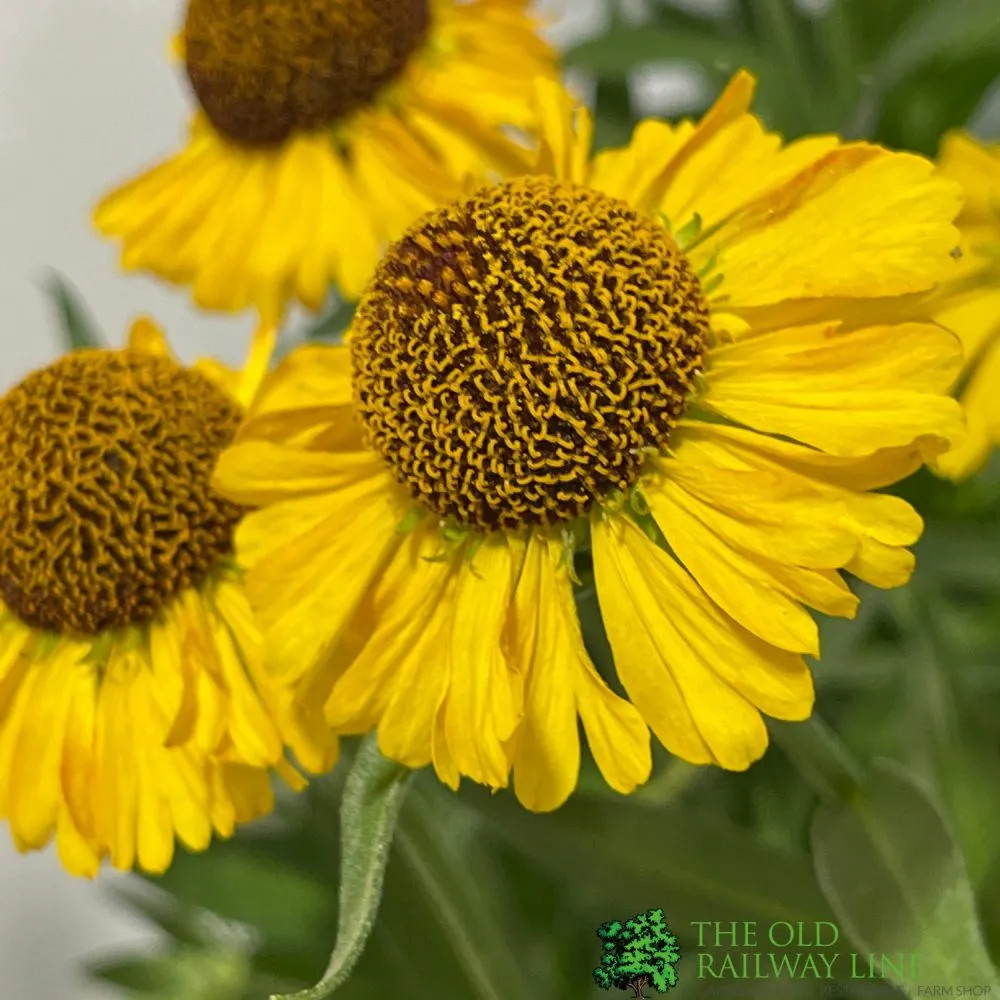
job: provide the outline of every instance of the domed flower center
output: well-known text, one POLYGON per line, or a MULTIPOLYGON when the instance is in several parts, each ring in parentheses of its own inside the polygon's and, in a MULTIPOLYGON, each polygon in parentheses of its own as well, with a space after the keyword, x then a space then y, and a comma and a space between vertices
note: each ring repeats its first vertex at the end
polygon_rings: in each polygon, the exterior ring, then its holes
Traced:
POLYGON ((294 132, 325 128, 370 101, 386 83, 396 77, 423 40, 429 24, 429 0, 189 0, 185 31, 187 73, 195 93, 214 128, 231 139, 249 145, 279 144, 294 132))
POLYGON ((429 214, 389 250, 358 310, 352 340, 356 404, 373 446, 415 498, 443 518, 481 530, 552 524, 580 517, 600 498, 636 484, 647 449, 662 449, 694 386, 706 345, 708 311, 697 275, 661 223, 602 193, 541 176, 521 178, 484 189, 470 199, 429 214))
POLYGON ((109 628, 149 623, 177 591, 198 584, 231 548, 231 536, 242 509, 212 494, 208 485, 218 455, 230 442, 241 418, 238 408, 204 376, 165 359, 132 352, 90 350, 67 355, 47 368, 31 374, 0 401, 0 598, 28 626, 66 634, 95 635, 109 628))

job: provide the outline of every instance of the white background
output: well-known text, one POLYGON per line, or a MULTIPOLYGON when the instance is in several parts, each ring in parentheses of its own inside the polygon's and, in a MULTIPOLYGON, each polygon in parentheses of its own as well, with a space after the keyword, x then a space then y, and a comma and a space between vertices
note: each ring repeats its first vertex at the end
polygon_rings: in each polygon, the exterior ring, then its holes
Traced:
MULTIPOLYGON (((49 306, 40 288, 49 267, 71 279, 114 344, 137 313, 149 312, 164 324, 183 359, 209 353, 235 362, 242 356, 250 321, 202 316, 191 310, 184 295, 143 277, 122 277, 116 270, 116 249, 93 234, 88 218, 94 202, 107 188, 170 151, 182 138, 187 107, 185 91, 166 61, 167 42, 181 18, 182 0, 0 0, 0 393, 61 351, 49 306)), ((106 889, 122 877, 108 871, 95 883, 70 878, 60 868, 53 851, 21 857, 12 847, 5 824, 0 823, 0 1000, 109 1000, 114 994, 84 981, 77 968, 79 958, 148 941, 149 930, 131 923, 108 899, 106 889)), ((574 39, 594 28, 599 16, 600 0, 547 0, 542 8, 559 16, 551 34, 557 40, 574 39)))

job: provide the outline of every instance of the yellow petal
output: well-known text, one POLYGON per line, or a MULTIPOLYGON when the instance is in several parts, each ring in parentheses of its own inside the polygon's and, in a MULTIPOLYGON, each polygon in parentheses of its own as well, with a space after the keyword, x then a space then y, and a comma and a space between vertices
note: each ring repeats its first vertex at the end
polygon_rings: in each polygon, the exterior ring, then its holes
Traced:
POLYGON ((954 260, 949 255, 958 243, 958 232, 951 223, 961 207, 961 189, 936 175, 932 163, 913 154, 893 153, 860 143, 840 147, 805 168, 780 187, 766 193, 735 214, 699 248, 706 258, 718 253, 718 268, 725 276, 724 289, 728 308, 763 305, 787 300, 828 296, 868 297, 905 294, 926 289, 954 273, 954 260))
POLYGON ((398 748, 393 758, 416 768, 429 762, 430 728, 447 685, 448 665, 443 649, 434 650, 450 611, 454 587, 455 565, 427 558, 435 552, 435 533, 432 526, 421 525, 400 540, 400 545, 358 609, 357 616, 369 624, 362 647, 332 689, 326 706, 326 718, 332 726, 350 732, 363 732, 382 721, 380 737, 386 747, 412 745, 417 736, 393 732, 393 720, 383 720, 386 708, 399 692, 400 724, 409 730, 418 714, 425 724, 422 736, 420 763, 416 763, 411 749, 406 758, 398 748), (409 709, 426 698, 433 704, 424 712, 424 706, 411 717, 409 709))
POLYGON ((144 316, 134 320, 127 337, 127 349, 159 357, 174 358, 163 330, 161 326, 149 317, 144 316))
POLYGON ((163 795, 160 770, 156 765, 156 747, 150 743, 149 733, 141 728, 147 696, 142 689, 143 683, 138 680, 128 690, 134 724, 132 730, 131 763, 136 775, 136 855, 139 866, 148 873, 161 874, 170 866, 174 852, 174 832, 169 807, 163 795))
POLYGON ((651 543, 638 528, 622 517, 598 521, 593 525, 595 573, 599 602, 620 677, 632 700, 655 733, 669 750, 696 763, 712 760, 728 769, 743 770, 764 753, 768 735, 757 708, 781 718, 805 718, 811 710, 813 695, 811 678, 801 658, 766 645, 719 610, 670 556, 651 543))
POLYGON ((964 226, 982 221, 996 227, 996 192, 1000 185, 1000 157, 995 146, 988 148, 980 143, 971 136, 958 131, 953 131, 946 134, 942 140, 939 155, 939 169, 942 175, 960 184, 963 189, 965 197, 961 220, 964 226))
POLYGON ((380 474, 385 467, 377 455, 369 451, 334 453, 304 450, 290 446, 262 441, 247 441, 229 448, 220 455, 212 480, 212 487, 224 496, 237 503, 255 506, 261 506, 309 495, 331 492, 361 481, 368 481, 380 474))
POLYGON ((515 794, 524 806, 537 812, 555 809, 567 799, 577 783, 580 759, 577 719, 578 710, 596 761, 611 788, 626 794, 647 779, 651 766, 648 730, 636 709, 611 691, 596 672, 583 645, 572 592, 561 545, 535 537, 529 543, 514 597, 514 656, 526 678, 523 719, 512 742, 512 762, 515 794))
MULTIPOLYGON (((685 491, 698 505, 702 519, 710 518, 712 530, 727 543, 775 560, 812 568, 841 568, 855 552, 857 545, 844 501, 834 491, 818 489, 804 477, 780 473, 778 469, 733 470, 715 466, 708 467, 688 458, 696 450, 689 441, 682 441, 672 458, 659 461, 657 465, 665 478, 685 491)), ((656 493, 655 484, 646 491, 651 499, 656 493)))
POLYGON ((658 207, 668 216, 676 232, 688 224, 697 213, 701 221, 701 231, 706 232, 766 192, 779 187, 804 168, 830 152, 839 143, 835 136, 809 137, 784 146, 780 136, 765 131, 760 121, 750 114, 741 113, 713 134, 676 169, 658 207))
POLYGON ((534 99, 538 114, 540 145, 537 163, 531 172, 583 184, 592 141, 593 125, 589 111, 568 91, 555 80, 539 79, 535 85, 534 99))
POLYGON ((136 779, 133 762, 132 721, 127 689, 138 666, 130 654, 121 653, 113 657, 100 686, 96 724, 95 783, 98 831, 100 839, 108 845, 111 863, 120 870, 127 871, 134 865, 136 845, 136 779))
POLYGON ((317 435, 324 434, 323 449, 333 451, 362 449, 362 432, 353 415, 350 353, 348 348, 337 345, 304 345, 292 351, 263 381, 248 415, 236 438, 237 442, 258 438, 277 443, 299 444, 304 447, 313 445, 317 435))
POLYGON ((20 842, 32 849, 43 847, 54 833, 62 798, 60 771, 68 711, 72 700, 75 670, 86 669, 77 663, 78 650, 64 645, 47 663, 37 665, 24 720, 20 728, 12 763, 13 773, 10 785, 9 818, 12 830, 20 842))
POLYGON ((890 546, 873 539, 866 539, 859 550, 858 555, 844 568, 871 585, 885 589, 903 586, 908 583, 915 567, 915 556, 906 549, 890 546))
POLYGON ((716 102, 696 125, 684 121, 675 128, 656 121, 644 121, 637 128, 627 149, 602 154, 596 158, 591 176, 591 184, 601 190, 625 199, 634 207, 651 211, 659 208, 667 192, 685 166, 725 128, 747 114, 754 95, 755 80, 748 72, 740 70, 731 80, 716 102))
POLYGON ((473 562, 462 562, 457 571, 456 590, 451 610, 447 653, 451 666, 451 675, 445 707, 444 730, 450 752, 459 770, 477 782, 495 787, 506 787, 508 780, 508 764, 502 744, 511 736, 521 716, 524 679, 508 665, 501 646, 511 599, 514 569, 511 550, 504 540, 489 536, 476 552, 473 562))
POLYGON ((867 456, 849 457, 830 455, 797 443, 761 434, 746 428, 682 420, 676 433, 683 438, 686 463, 700 461, 714 467, 738 469, 759 468, 793 471, 812 479, 859 491, 882 488, 907 477, 923 464, 923 457, 915 446, 879 450, 867 456))
POLYGON ((67 810, 62 810, 58 818, 56 835, 58 855, 62 864, 70 874, 78 877, 93 878, 97 875, 100 869, 101 854, 94 844, 81 834, 76 828, 67 810))
POLYGON ((877 392, 893 387, 932 394, 944 394, 950 389, 962 366, 961 346, 952 334, 933 324, 903 323, 840 331, 836 322, 780 330, 745 338, 713 349, 710 361, 710 381, 713 386, 717 383, 745 387, 758 383, 771 384, 787 380, 811 391, 866 390, 877 392))
POLYGON ((246 763, 259 767, 267 767, 275 764, 283 755, 282 742, 274 722, 247 673, 245 657, 259 655, 260 649, 241 650, 225 622, 216 614, 209 614, 208 618, 230 700, 228 732, 235 750, 246 763))
MULTIPOLYGON (((667 541, 682 563, 716 604, 749 631, 770 643, 783 649, 819 655, 819 640, 817 625, 805 610, 787 596, 763 567, 713 531, 714 520, 712 508, 705 504, 700 504, 677 484, 668 480, 658 488, 644 489, 643 494, 667 541)), ((852 539, 851 552, 857 547, 852 539)))
POLYGON ((512 659, 525 678, 524 695, 524 716, 510 745, 514 791, 520 803, 532 811, 548 811, 562 806, 577 784, 580 762, 580 750, 575 693, 576 674, 590 664, 574 617, 571 624, 565 621, 562 602, 556 603, 557 592, 562 589, 555 578, 556 568, 549 559, 548 543, 540 537, 529 540, 514 595, 512 625, 512 659), (571 629, 576 631, 577 647, 571 629))
POLYGON ((59 819, 59 836, 68 838, 64 847, 82 850, 84 855, 89 857, 89 850, 83 850, 83 845, 97 843, 94 795, 95 781, 95 740, 98 693, 98 678, 95 668, 79 665, 65 680, 71 691, 63 744, 60 772, 63 811, 68 814, 68 820, 59 819), (62 827, 68 823, 71 828, 63 832, 62 827), (82 843, 76 844, 78 838, 82 843))
POLYGON ((960 409, 944 393, 960 367, 958 343, 943 329, 929 325, 903 324, 839 332, 831 325, 801 327, 744 339, 713 351, 705 404, 731 419, 763 431, 793 438, 836 455, 863 456, 882 448, 900 447, 922 440, 925 448, 942 451, 965 434, 960 409))
MULTIPOLYGON (((401 518, 393 482, 386 473, 353 484, 328 496, 329 516, 259 560, 247 575, 247 592, 264 633, 268 659, 278 673, 291 680, 308 670, 322 650, 339 636, 372 579, 400 542, 396 530, 401 518)), ((241 540, 237 531, 237 549, 241 540)))
POLYGON ((270 813, 274 805, 274 796, 269 774, 266 770, 254 768, 239 764, 225 763, 218 768, 219 784, 224 786, 233 810, 233 815, 237 823, 246 823, 270 813))

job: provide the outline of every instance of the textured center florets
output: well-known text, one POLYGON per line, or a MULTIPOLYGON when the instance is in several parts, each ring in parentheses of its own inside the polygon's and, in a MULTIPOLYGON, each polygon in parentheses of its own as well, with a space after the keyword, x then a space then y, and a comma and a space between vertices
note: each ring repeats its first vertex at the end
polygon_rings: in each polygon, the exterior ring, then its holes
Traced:
POLYGON ((95 635, 109 628, 149 623, 178 590, 199 584, 231 549, 231 534, 242 510, 212 493, 208 484, 218 455, 230 443, 241 417, 237 406, 200 373, 182 368, 171 360, 128 351, 91 351, 73 353, 29 376, 0 401, 0 598, 30 627, 67 634, 95 635))
POLYGON ((356 403, 371 442, 415 498, 445 519, 483 530, 552 524, 582 516, 596 500, 635 484, 648 449, 662 449, 692 390, 706 346, 708 311, 698 278, 662 224, 603 193, 540 176, 521 178, 484 189, 470 199, 429 214, 389 250, 358 310, 352 337, 356 403))
POLYGON ((188 78, 204 110, 217 130, 235 141, 256 146, 281 143, 293 132, 325 128, 371 101, 381 88, 398 75, 425 37, 430 20, 429 0, 190 0, 184 34, 188 78))

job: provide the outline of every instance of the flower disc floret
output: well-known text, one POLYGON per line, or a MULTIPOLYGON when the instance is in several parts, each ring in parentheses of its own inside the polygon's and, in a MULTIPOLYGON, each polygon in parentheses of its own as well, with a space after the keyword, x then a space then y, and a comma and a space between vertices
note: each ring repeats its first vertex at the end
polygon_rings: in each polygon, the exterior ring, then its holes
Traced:
POLYGON ((25 624, 42 630, 92 636, 111 628, 147 624, 184 587, 197 586, 231 549, 232 533, 243 509, 213 494, 209 482, 217 457, 231 441, 240 420, 240 409, 204 376, 169 359, 131 351, 90 351, 75 352, 30 375, 0 401, 0 597, 25 624))
POLYGON ((595 501, 636 484, 647 452, 662 449, 695 387, 707 343, 708 311, 699 278, 660 220, 603 193, 549 177, 533 175, 486 188, 465 201, 429 214, 389 250, 359 308, 351 340, 356 404, 372 445, 414 497, 445 520, 483 531, 567 522, 584 514, 595 501))
POLYGON ((190 0, 184 32, 187 74, 202 107, 215 128, 230 139, 250 145, 279 144, 295 132, 326 128, 369 102, 405 67, 410 57, 423 41, 430 22, 429 0, 190 0))

